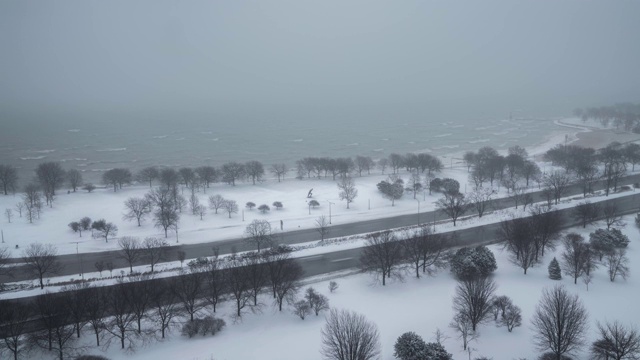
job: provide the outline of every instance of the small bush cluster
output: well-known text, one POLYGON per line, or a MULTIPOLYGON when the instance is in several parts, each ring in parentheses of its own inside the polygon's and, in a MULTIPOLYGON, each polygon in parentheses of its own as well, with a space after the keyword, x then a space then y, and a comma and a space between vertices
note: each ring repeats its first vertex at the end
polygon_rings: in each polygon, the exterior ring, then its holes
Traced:
POLYGON ((198 318, 184 324, 181 331, 182 335, 191 338, 199 333, 201 336, 205 336, 208 334, 214 335, 222 329, 226 324, 224 320, 216 318, 209 316, 202 318, 198 318))

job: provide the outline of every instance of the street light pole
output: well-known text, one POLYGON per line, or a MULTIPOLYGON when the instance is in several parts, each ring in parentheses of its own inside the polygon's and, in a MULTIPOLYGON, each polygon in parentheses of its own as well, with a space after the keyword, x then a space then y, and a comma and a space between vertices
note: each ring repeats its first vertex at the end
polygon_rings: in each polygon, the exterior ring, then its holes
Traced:
POLYGON ((332 223, 331 220, 332 216, 331 215, 331 205, 335 203, 331 203, 333 202, 327 200, 329 204, 329 221, 330 225, 332 223))
POLYGON ((82 259, 79 254, 79 241, 73 242, 76 243, 76 252, 79 263, 80 261, 81 268, 81 272, 80 274, 83 280, 84 280, 83 267, 82 259))

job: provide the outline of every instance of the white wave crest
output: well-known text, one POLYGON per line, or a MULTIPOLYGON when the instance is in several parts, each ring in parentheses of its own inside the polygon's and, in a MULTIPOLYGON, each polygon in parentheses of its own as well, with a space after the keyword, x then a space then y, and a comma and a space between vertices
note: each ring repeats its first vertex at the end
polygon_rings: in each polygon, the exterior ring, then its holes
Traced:
POLYGON ((39 160, 44 158, 47 156, 37 156, 35 157, 22 157, 19 159, 24 160, 39 160))
POLYGON ((128 149, 126 148, 108 148, 106 149, 99 149, 95 151, 100 152, 112 152, 121 151, 125 151, 128 149))

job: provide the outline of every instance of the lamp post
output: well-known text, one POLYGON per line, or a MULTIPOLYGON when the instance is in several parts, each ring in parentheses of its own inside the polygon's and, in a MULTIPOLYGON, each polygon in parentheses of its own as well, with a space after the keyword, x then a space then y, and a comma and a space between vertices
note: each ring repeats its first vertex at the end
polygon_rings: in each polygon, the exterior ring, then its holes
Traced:
POLYGON ((414 198, 414 200, 416 200, 418 204, 418 211, 417 216, 418 220, 417 222, 419 227, 420 225, 420 200, 418 198, 414 198))
POLYGON ((83 280, 84 280, 83 267, 82 259, 79 254, 79 241, 73 242, 76 243, 76 252, 78 260, 80 263, 81 268, 81 272, 80 274, 83 280))
POLYGON ((332 202, 327 200, 329 204, 329 221, 330 225, 332 223, 331 220, 332 216, 331 215, 331 205, 335 204, 333 203, 332 202))

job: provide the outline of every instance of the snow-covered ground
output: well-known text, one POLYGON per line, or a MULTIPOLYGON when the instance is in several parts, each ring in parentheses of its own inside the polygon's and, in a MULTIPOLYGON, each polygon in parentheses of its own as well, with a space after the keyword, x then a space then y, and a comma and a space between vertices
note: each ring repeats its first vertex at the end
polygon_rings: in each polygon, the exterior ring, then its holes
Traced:
MULTIPOLYGON (((201 204, 208 205, 208 196, 219 194, 238 203, 239 212, 230 217, 220 209, 216 215, 210 208, 203 219, 184 210, 180 219, 179 240, 181 244, 200 243, 241 237, 248 223, 255 219, 268 220, 276 233, 280 230, 280 220, 285 231, 314 227, 318 217, 322 215, 329 217, 330 209, 332 224, 343 224, 352 222, 432 210, 440 194, 429 195, 428 191, 418 194, 416 202, 411 194, 407 193, 391 207, 391 202, 382 197, 376 187, 377 183, 386 179, 387 175, 382 175, 377 169, 370 175, 354 176, 358 196, 347 210, 345 202, 339 199, 336 182, 329 179, 310 179, 298 180, 290 177, 280 183, 273 179, 254 185, 248 182, 240 183, 235 187, 220 183, 212 184, 206 193, 197 193, 201 204), (250 201, 258 205, 265 204, 271 207, 271 211, 263 215, 257 209, 247 210, 244 205, 250 201), (309 210, 307 192, 313 188, 313 198, 320 203, 319 207, 309 210), (275 201, 284 203, 283 210, 277 210, 271 205, 275 201)), ((92 239, 87 231, 80 237, 66 225, 85 216, 95 220, 102 218, 117 225, 119 229, 117 236, 133 236, 141 238, 152 236, 164 237, 163 232, 154 227, 150 215, 139 228, 136 222, 123 220, 124 202, 129 197, 142 197, 150 188, 142 184, 123 188, 115 193, 109 187, 98 189, 91 193, 83 191, 68 194, 65 189, 58 192, 53 208, 45 207, 39 219, 30 224, 14 210, 11 224, 4 215, 5 209, 13 209, 21 199, 21 194, 0 196, 0 210, 3 216, 0 221, 5 246, 13 251, 12 256, 19 257, 22 248, 31 243, 37 242, 54 244, 60 254, 95 252, 117 249, 117 240, 92 239)), ((460 182, 462 192, 471 191, 472 186, 467 179, 467 169, 457 154, 442 159, 445 169, 436 176, 454 178, 460 182)), ((565 131, 554 135, 529 151, 532 157, 564 141, 565 131)), ((171 233, 169 244, 176 244, 175 234, 171 233)), ((549 170, 551 165, 542 163, 539 168, 549 170)), ((583 128, 569 130, 572 137, 583 128)), ((403 172, 401 176, 407 182, 409 175, 403 172)), ((189 197, 189 189, 184 189, 184 197, 189 197)))
MULTIPOLYGON (((640 294, 640 235, 631 215, 624 219, 629 224, 622 230, 631 240, 627 254, 630 259, 631 275, 627 280, 618 279, 612 284, 603 266, 597 269, 588 291, 583 283, 575 284, 565 276, 560 282, 548 279, 547 264, 558 252, 545 255, 544 262, 523 276, 522 270, 508 262, 507 255, 497 246, 490 246, 497 258, 498 268, 493 277, 498 286, 497 294, 509 296, 522 309, 523 325, 510 333, 503 327, 498 327, 491 321, 479 327, 480 339, 470 344, 474 351, 471 358, 483 355, 495 360, 534 359, 539 355, 531 341, 533 332, 530 325, 530 320, 543 288, 560 284, 579 296, 588 310, 590 327, 588 342, 594 340, 596 322, 619 320, 628 325, 640 323, 640 313, 637 309, 637 299, 640 294)), ((109 349, 105 355, 113 359, 188 359, 192 360, 275 359, 283 360, 320 359, 321 329, 324 324, 324 316, 311 316, 303 321, 291 313, 291 308, 279 312, 271 306, 271 299, 264 297, 265 306, 259 314, 246 313, 241 322, 234 323, 230 317, 234 306, 226 301, 217 314, 228 323, 222 332, 212 337, 187 339, 174 332, 165 342, 154 342, 131 354, 124 353, 115 347, 109 349)), ((446 270, 433 277, 417 279, 408 274, 403 282, 395 281, 384 287, 377 284, 367 273, 338 278, 339 288, 335 293, 328 292, 328 280, 310 284, 330 299, 330 305, 335 308, 352 310, 361 313, 377 325, 380 332, 383 360, 393 359, 393 346, 398 336, 407 331, 414 331, 428 341, 433 340, 433 333, 439 328, 450 338, 443 343, 448 351, 454 354, 455 359, 467 359, 468 355, 462 351, 461 342, 448 326, 453 314, 451 303, 457 281, 446 270)), ((570 229, 588 238, 589 232, 595 231, 595 227, 570 229)), ((586 345, 576 358, 583 359, 587 357, 586 345)))
MULTIPOLYGON (((241 213, 234 214, 230 220, 225 213, 214 215, 210 209, 204 220, 184 212, 180 224, 180 243, 196 243, 241 237, 247 224, 254 219, 267 219, 278 232, 280 220, 284 221, 284 230, 313 227, 319 215, 329 216, 329 202, 335 203, 331 207, 332 223, 337 224, 418 212, 418 202, 408 193, 393 206, 379 195, 375 184, 387 177, 379 174, 354 178, 360 194, 348 209, 339 199, 335 182, 328 179, 287 179, 281 183, 271 180, 255 185, 243 183, 235 187, 219 184, 198 195, 205 205, 209 195, 218 194, 238 202, 241 209, 247 201, 271 205, 275 201, 284 202, 284 209, 262 214, 257 211, 244 209, 244 222, 241 213), (320 206, 309 213, 306 196, 310 187, 320 206)), ((270 306, 270 299, 264 298, 266 305, 261 313, 245 315, 241 323, 234 323, 229 316, 233 309, 226 302, 218 313, 227 321, 227 327, 215 337, 186 339, 174 334, 168 340, 143 347, 133 354, 124 354, 112 346, 106 355, 114 359, 180 358, 185 359, 319 359, 320 332, 324 318, 312 316, 303 321, 291 314, 290 309, 279 313, 270 306)), ((466 359, 459 342, 447 326, 452 316, 451 303, 456 281, 446 272, 433 277, 417 280, 408 275, 405 282, 394 282, 385 287, 376 285, 368 275, 359 274, 337 279, 341 286, 335 294, 329 294, 326 281, 320 280, 312 286, 330 297, 332 307, 356 310, 377 324, 380 329, 384 359, 392 359, 393 344, 398 336, 407 331, 415 331, 428 341, 438 327, 451 337, 444 344, 459 359, 466 359)), ((6 244, 18 258, 21 250, 14 250, 16 244, 22 248, 32 242, 53 243, 63 253, 89 252, 117 249, 115 240, 93 239, 86 233, 81 239, 66 226, 86 215, 94 219, 103 218, 119 226, 118 236, 162 236, 148 218, 140 228, 133 222, 122 221, 123 203, 128 197, 144 195, 148 189, 145 185, 127 187, 116 193, 106 189, 99 189, 90 194, 61 192, 52 209, 45 209, 41 218, 31 225, 15 214, 11 224, 3 218, 1 224, 6 244)), ((558 283, 548 279, 546 266, 553 255, 548 253, 543 264, 524 275, 494 246, 499 268, 494 277, 499 286, 498 293, 510 296, 523 311, 524 325, 510 333, 491 324, 481 327, 479 341, 470 345, 476 349, 474 356, 485 355, 494 359, 535 358, 538 353, 532 346, 529 320, 543 288, 558 283)), ((631 260, 632 275, 629 280, 610 283, 604 269, 598 270, 588 292, 582 284, 574 285, 566 278, 560 282, 579 294, 591 312, 592 336, 596 320, 619 319, 626 322, 640 322, 640 316, 634 307, 639 287, 635 280, 640 272, 634 266, 640 259, 638 248, 638 230, 632 225, 623 230, 632 240, 628 254, 631 260)), ((564 141, 567 134, 570 140, 576 139, 579 132, 590 131, 577 123, 565 132, 556 134, 534 149, 529 149, 530 155, 535 156, 564 141)), ((467 181, 467 170, 456 155, 443 159, 446 169, 437 176, 456 178, 464 191, 467 181)), ((342 249, 359 245, 358 241, 300 251, 297 256, 342 249)), ((433 210, 438 195, 420 195, 420 211, 433 210)), ((478 220, 463 222, 459 226, 476 226, 489 221, 497 221, 508 214, 502 213, 478 220)), ((17 196, 0 196, 0 210, 13 207, 21 198, 17 196)), ((541 163, 541 167, 550 170, 550 165, 541 163)), ((439 225, 440 232, 449 225, 439 225)), ((168 240, 175 244, 175 234, 168 240)), ((633 219, 629 218, 626 223, 633 224, 633 219)))

